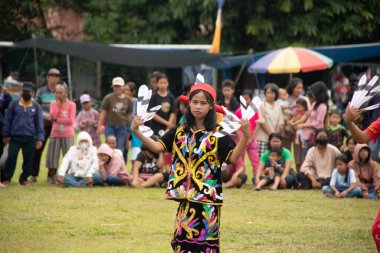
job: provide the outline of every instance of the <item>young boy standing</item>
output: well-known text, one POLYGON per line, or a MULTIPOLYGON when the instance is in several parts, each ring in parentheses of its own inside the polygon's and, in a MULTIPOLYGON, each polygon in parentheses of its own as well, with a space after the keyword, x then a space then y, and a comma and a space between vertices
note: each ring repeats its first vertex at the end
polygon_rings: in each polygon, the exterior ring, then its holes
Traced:
POLYGON ((338 111, 332 111, 329 116, 330 127, 328 129, 330 133, 330 138, 329 143, 335 146, 340 150, 344 143, 344 138, 349 136, 347 132, 346 128, 341 125, 340 124, 341 120, 341 116, 338 111))
POLYGON ((232 80, 227 79, 222 82, 222 91, 223 95, 222 97, 218 102, 218 104, 223 106, 226 107, 229 111, 234 112, 240 107, 240 104, 234 95, 235 89, 234 84, 232 80))

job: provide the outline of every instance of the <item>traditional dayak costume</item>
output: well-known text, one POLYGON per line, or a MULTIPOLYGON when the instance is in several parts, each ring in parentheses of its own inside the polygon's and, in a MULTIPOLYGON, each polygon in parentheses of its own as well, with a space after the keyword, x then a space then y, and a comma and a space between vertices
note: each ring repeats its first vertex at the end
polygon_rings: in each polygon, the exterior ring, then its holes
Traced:
MULTIPOLYGON (((220 216, 221 206, 223 202, 221 171, 221 166, 223 162, 228 162, 230 156, 235 146, 235 144, 229 136, 218 138, 212 135, 221 128, 219 126, 214 129, 208 129, 193 131, 186 123, 180 125, 166 133, 159 141, 164 147, 166 152, 172 152, 173 158, 166 195, 167 199, 180 201, 176 216, 174 236, 171 242, 174 252, 206 252, 210 253, 219 252, 219 238, 220 216)), ((202 90, 208 92, 215 99, 216 95, 215 91, 211 86, 204 84, 193 85, 190 93, 196 90, 202 90)))

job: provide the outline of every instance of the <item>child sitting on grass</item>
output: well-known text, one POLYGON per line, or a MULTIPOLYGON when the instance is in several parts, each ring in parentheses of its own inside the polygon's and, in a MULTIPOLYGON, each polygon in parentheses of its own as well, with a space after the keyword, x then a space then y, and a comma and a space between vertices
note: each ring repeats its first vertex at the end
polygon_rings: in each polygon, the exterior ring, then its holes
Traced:
POLYGON ((361 190, 358 184, 356 179, 354 170, 349 168, 348 165, 349 161, 346 155, 342 154, 338 156, 335 161, 336 168, 333 170, 330 183, 330 187, 326 185, 322 187, 322 191, 327 197, 348 198, 352 198, 361 196, 361 190))
POLYGON ((106 139, 106 145, 107 143, 109 147, 112 148, 115 154, 124 161, 124 158, 123 154, 121 150, 117 148, 117 140, 115 136, 113 135, 109 135, 106 139))
POLYGON ((102 185, 123 186, 127 185, 129 176, 126 171, 126 168, 123 160, 119 156, 115 154, 113 149, 106 144, 102 144, 99 148, 97 153, 99 158, 99 173, 95 173, 93 176, 94 185, 102 185))
MULTIPOLYGON (((158 154, 152 153, 145 145, 141 145, 141 152, 138 154, 133 166, 132 175, 130 179, 132 186, 137 187, 141 187, 145 188, 157 186, 164 182, 164 173, 161 172, 164 167, 164 160, 162 152, 158 154)), ((157 136, 151 136, 152 140, 158 141, 157 136)))
POLYGON ((277 190, 280 182, 280 177, 284 170, 284 162, 280 160, 281 158, 282 153, 282 149, 280 148, 271 148, 269 157, 270 161, 265 164, 264 176, 262 176, 260 181, 256 187, 255 190, 261 190, 263 186, 274 184, 268 189, 274 190, 277 190))
POLYGON ((349 163, 349 167, 354 169, 357 178, 356 179, 362 191, 363 198, 370 199, 380 199, 380 171, 378 170, 376 162, 370 159, 371 157, 371 150, 367 144, 357 144, 354 151, 353 160, 349 163))
POLYGON ((68 187, 92 187, 93 183, 93 178, 92 180, 93 173, 99 169, 99 164, 97 154, 97 148, 93 145, 91 137, 88 132, 83 131, 78 134, 77 139, 77 145, 70 146, 70 148, 63 158, 62 162, 59 168, 58 173, 57 181, 63 184, 68 187))

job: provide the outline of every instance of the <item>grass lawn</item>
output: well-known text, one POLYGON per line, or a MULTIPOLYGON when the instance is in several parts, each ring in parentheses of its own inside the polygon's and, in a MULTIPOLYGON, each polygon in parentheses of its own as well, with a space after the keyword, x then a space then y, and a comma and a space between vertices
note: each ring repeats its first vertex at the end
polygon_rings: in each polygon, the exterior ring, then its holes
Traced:
MULTIPOLYGON (((164 200, 164 189, 102 188, 76 189, 53 186, 46 184, 46 169, 42 168, 39 180, 34 186, 22 187, 17 184, 22 160, 21 156, 11 187, 0 190, 0 252, 171 252, 170 239, 173 232, 175 214, 177 206, 177 202, 164 200)), ((323 197, 320 191, 281 190, 276 192, 270 191, 255 192, 250 184, 240 189, 224 190, 225 200, 222 210, 221 229, 221 252, 372 252, 376 251, 371 235, 371 227, 380 205, 380 201, 357 199, 331 199, 323 197)))

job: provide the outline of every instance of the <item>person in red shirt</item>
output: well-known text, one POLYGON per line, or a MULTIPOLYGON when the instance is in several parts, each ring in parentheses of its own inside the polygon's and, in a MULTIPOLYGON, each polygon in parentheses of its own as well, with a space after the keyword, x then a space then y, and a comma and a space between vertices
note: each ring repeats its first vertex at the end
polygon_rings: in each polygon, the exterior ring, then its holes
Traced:
MULTIPOLYGON (((346 107, 344 119, 347 124, 347 126, 351 133, 354 138, 360 143, 368 143, 370 140, 375 141, 380 135, 380 117, 375 121, 363 131, 358 128, 353 122, 360 114, 360 110, 353 109, 350 104, 346 107)), ((380 252, 380 209, 372 228, 372 235, 377 247, 378 252, 380 252)))

